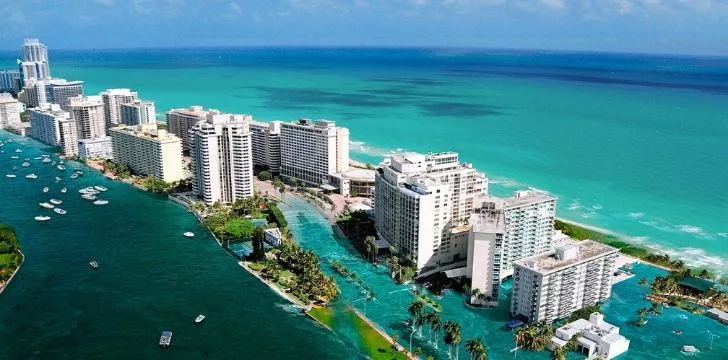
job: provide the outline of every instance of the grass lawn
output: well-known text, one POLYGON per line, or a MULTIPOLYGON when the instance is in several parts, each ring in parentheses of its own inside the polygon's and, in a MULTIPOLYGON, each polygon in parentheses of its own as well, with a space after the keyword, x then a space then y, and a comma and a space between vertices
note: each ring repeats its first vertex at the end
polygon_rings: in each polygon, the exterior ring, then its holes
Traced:
POLYGON ((10 258, 12 254, 11 253, 8 253, 4 254, 0 254, 0 267, 4 267, 9 265, 9 264, 13 263, 10 258))
POLYGON ((358 316, 352 311, 347 311, 346 313, 350 318, 360 338, 360 342, 369 356, 375 360, 390 360, 394 359, 399 360, 407 360, 407 357, 402 353, 398 352, 394 355, 393 352, 392 343, 381 335, 365 321, 358 316))
POLYGON ((315 307, 308 311, 308 314, 318 321, 330 328, 333 328, 334 320, 334 313, 332 308, 328 307, 315 307))

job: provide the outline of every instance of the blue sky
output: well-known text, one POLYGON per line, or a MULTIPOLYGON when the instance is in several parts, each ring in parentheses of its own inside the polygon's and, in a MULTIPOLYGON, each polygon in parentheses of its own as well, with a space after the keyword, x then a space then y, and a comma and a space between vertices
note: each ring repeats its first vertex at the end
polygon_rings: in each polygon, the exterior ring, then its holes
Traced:
POLYGON ((51 48, 101 48, 273 45, 427 46, 583 50, 728 55, 728 0, 0 0, 3 18, 0 22, 0 49, 17 49, 23 37, 38 37, 51 48))

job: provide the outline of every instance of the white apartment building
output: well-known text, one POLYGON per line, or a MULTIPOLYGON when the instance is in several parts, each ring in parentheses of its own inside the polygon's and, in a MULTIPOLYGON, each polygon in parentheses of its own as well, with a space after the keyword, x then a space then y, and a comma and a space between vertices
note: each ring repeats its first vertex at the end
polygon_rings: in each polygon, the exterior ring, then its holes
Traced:
POLYGON ((512 316, 522 318, 530 322, 538 322, 544 320, 550 323, 555 320, 565 318, 575 311, 608 299, 611 294, 615 261, 618 256, 619 249, 590 240, 584 240, 574 244, 555 248, 555 250, 529 257, 514 262, 513 286, 510 310, 512 316))
POLYGON ((212 204, 216 202, 233 202, 253 195, 253 163, 249 122, 251 118, 249 115, 240 115, 208 113, 205 121, 197 123, 189 132, 189 150, 191 161, 191 168, 194 175, 192 183, 193 192, 207 204, 212 204))
POLYGON ((208 114, 221 114, 220 111, 212 109, 208 110, 204 110, 202 106, 191 106, 188 108, 173 109, 166 113, 167 124, 169 132, 181 138, 184 152, 189 150, 188 142, 189 138, 188 131, 200 121, 205 121, 208 114))
POLYGON ((30 79, 37 79, 41 80, 51 77, 47 48, 44 44, 40 43, 38 39, 29 38, 24 40, 24 44, 21 48, 21 59, 19 62, 24 81, 25 80, 30 79))
POLYGON ((467 264, 467 275, 471 280, 471 289, 480 291, 481 297, 471 296, 471 303, 492 306, 497 305, 500 293, 501 275, 500 275, 505 234, 505 217, 503 201, 487 201, 477 208, 470 219, 470 227, 468 243, 467 264))
POLYGON ((70 156, 77 155, 78 151, 77 144, 77 134, 76 125, 69 113, 62 110, 58 104, 50 104, 43 107, 30 109, 31 136, 39 141, 52 146, 60 146, 63 150, 64 155, 70 156))
POLYGON ((0 70, 0 91, 13 91, 17 93, 21 89, 20 76, 20 72, 17 70, 0 70))
POLYGON ((294 122, 281 124, 281 169, 280 174, 283 178, 290 179, 294 178, 314 186, 328 185, 323 187, 328 190, 334 190, 330 184, 330 175, 343 173, 349 170, 349 129, 341 127, 337 127, 334 121, 322 120, 311 121, 306 119, 302 119, 294 122))
POLYGON ((253 165, 266 168, 271 172, 275 174, 280 174, 281 158, 281 121, 263 122, 250 121, 250 127, 252 142, 252 147, 253 165))
POLYGON ((375 178, 375 224, 379 237, 398 247, 403 254, 411 257, 419 270, 431 270, 441 266, 466 260, 468 237, 467 228, 459 230, 467 222, 473 211, 475 198, 483 197, 487 192, 488 181, 484 174, 478 172, 468 163, 459 163, 458 154, 453 152, 423 154, 413 153, 396 154, 384 160, 375 178))
POLYGON ((46 94, 46 98, 49 103, 55 103, 60 105, 62 109, 70 112, 70 98, 84 95, 83 81, 68 81, 64 79, 48 79, 41 81, 45 83, 46 94))
POLYGON ((628 350, 630 344, 630 340, 619 334, 620 328, 604 321, 604 315, 600 313, 592 313, 588 320, 580 319, 557 328, 547 347, 551 350, 562 347, 575 335, 580 335, 577 341, 576 350, 589 359, 598 357, 604 360, 609 360, 620 355, 628 350))
POLYGON ((108 128, 115 126, 122 123, 122 114, 121 105, 131 103, 138 99, 138 93, 127 88, 116 88, 114 89, 108 89, 100 93, 104 107, 104 117, 108 128))
POLYGON ((109 136, 90 139, 84 139, 78 140, 78 155, 83 158, 102 159, 113 159, 113 150, 111 136, 109 136))
POLYGON ((69 98, 69 103, 73 117, 77 123, 78 139, 92 139, 106 136, 106 125, 104 117, 104 110, 102 100, 100 96, 90 96, 88 97, 80 96, 69 98))
POLYGON ((121 105, 121 122, 125 125, 133 126, 140 125, 156 125, 156 120, 155 103, 150 101, 136 100, 121 105))
POLYGON ((183 167, 181 141, 178 137, 168 134, 166 130, 157 129, 155 125, 132 127, 121 125, 120 126, 109 129, 109 135, 112 139, 113 157, 115 161, 126 164, 134 173, 145 176, 152 176, 167 182, 174 182, 183 178, 183 167))
POLYGON ((47 96, 46 85, 44 81, 39 80, 31 79, 24 86, 21 91, 18 95, 18 99, 29 107, 42 107, 49 103, 47 96))
POLYGON ((21 107, 19 102, 8 93, 0 93, 0 129, 6 129, 10 127, 19 127, 21 123, 20 113, 21 107))

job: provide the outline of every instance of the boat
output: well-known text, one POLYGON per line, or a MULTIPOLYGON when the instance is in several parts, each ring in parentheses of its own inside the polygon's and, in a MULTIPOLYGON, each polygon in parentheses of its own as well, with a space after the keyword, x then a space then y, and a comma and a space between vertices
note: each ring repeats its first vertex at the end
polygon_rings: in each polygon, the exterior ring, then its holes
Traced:
POLYGON ((201 314, 199 315, 195 318, 195 323, 198 324, 205 320, 205 315, 201 314))
POLYGON ((681 314, 681 319, 684 320, 688 320, 688 316, 683 314, 682 316, 681 314))
POLYGON ((12 158, 10 159, 19 159, 19 157, 14 155, 10 157, 12 158))
POLYGON ((46 193, 50 190, 49 189, 48 187, 44 187, 42 191, 45 193, 46 193))
POLYGON ((283 310, 289 313, 297 314, 301 313, 305 310, 303 307, 293 304, 285 304, 287 305, 283 305, 282 308, 283 310))
POLYGON ((65 166, 61 165, 58 165, 56 166, 58 170, 64 171, 66 169, 65 166))
POLYGON ((94 269, 98 269, 99 265, 98 265, 97 261, 93 260, 89 262, 89 265, 94 269))
POLYGON ((682 348, 682 352, 689 353, 698 353, 699 351, 697 348, 691 345, 684 345, 682 348))
POLYGON ((84 173, 80 170, 76 169, 75 171, 74 169, 74 173, 80 176, 84 175, 82 174, 84 173))
POLYGON ((22 153, 22 150, 20 149, 16 149, 15 152, 18 153, 22 153))
POLYGON ((159 342, 160 347, 161 347, 165 348, 170 346, 171 342, 172 335, 172 331, 163 331, 159 342))
POLYGON ((37 221, 47 221, 51 219, 50 216, 36 216, 34 219, 37 221))
POLYGON ((96 196, 92 194, 85 194, 81 196, 83 198, 87 200, 96 200, 96 196))
POLYGON ((61 189, 61 193, 66 193, 67 191, 67 187, 66 189, 65 187, 61 189))
POLYGON ((55 206, 51 204, 46 202, 42 202, 44 203, 39 203, 40 206, 47 209, 53 209, 54 207, 55 206))
POLYGON ((49 163, 53 161, 49 158, 44 158, 42 161, 42 163, 49 163))
POLYGON ((44 158, 40 156, 37 157, 35 157, 34 160, 41 160, 44 158))
POLYGON ((55 165, 57 164, 54 160, 51 165, 53 166, 57 166, 55 165))
POLYGON ((36 175, 32 173, 25 176, 25 177, 29 179, 37 179, 37 175, 36 175))
POLYGON ((191 238, 195 236, 196 235, 192 232, 186 232, 183 234, 186 238, 187 237, 191 238))
POLYGON ((28 167, 32 165, 30 163, 26 161, 27 162, 23 162, 21 166, 24 167, 28 167))
POLYGON ((62 200, 54 199, 50 199, 50 203, 57 205, 61 204, 63 202, 62 200))
POLYGON ((52 210, 55 210, 53 211, 61 215, 64 215, 68 212, 65 210, 60 208, 56 208, 52 210))
POLYGON ((60 160, 59 163, 59 164, 63 165, 61 164, 64 164, 64 160, 60 160))
POLYGON ((75 179, 79 176, 78 175, 74 173, 74 175, 73 173, 70 177, 71 179, 75 179))
POLYGON ((97 185, 93 187, 95 189, 99 191, 104 192, 108 190, 108 189, 102 186, 99 186, 97 185))
POLYGON ((678 329, 676 329, 671 332, 677 335, 681 335, 682 333, 682 331, 678 329))
POLYGON ((55 179, 57 182, 62 181, 62 178, 58 177, 55 177, 55 179))
POLYGON ((108 204, 108 201, 106 200, 102 200, 100 199, 93 202, 94 205, 104 205, 108 204))
POLYGON ((16 175, 14 174, 7 174, 6 177, 11 178, 16 178, 16 175))

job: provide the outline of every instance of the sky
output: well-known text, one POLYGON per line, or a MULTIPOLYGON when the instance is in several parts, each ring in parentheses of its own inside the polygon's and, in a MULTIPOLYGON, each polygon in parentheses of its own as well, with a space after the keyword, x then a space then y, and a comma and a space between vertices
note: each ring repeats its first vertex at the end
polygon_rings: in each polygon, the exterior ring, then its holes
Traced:
POLYGON ((728 0, 0 0, 0 49, 16 50, 24 37, 37 37, 52 49, 80 49, 221 46, 371 46, 454 47, 633 52, 706 55, 728 55, 728 0))

